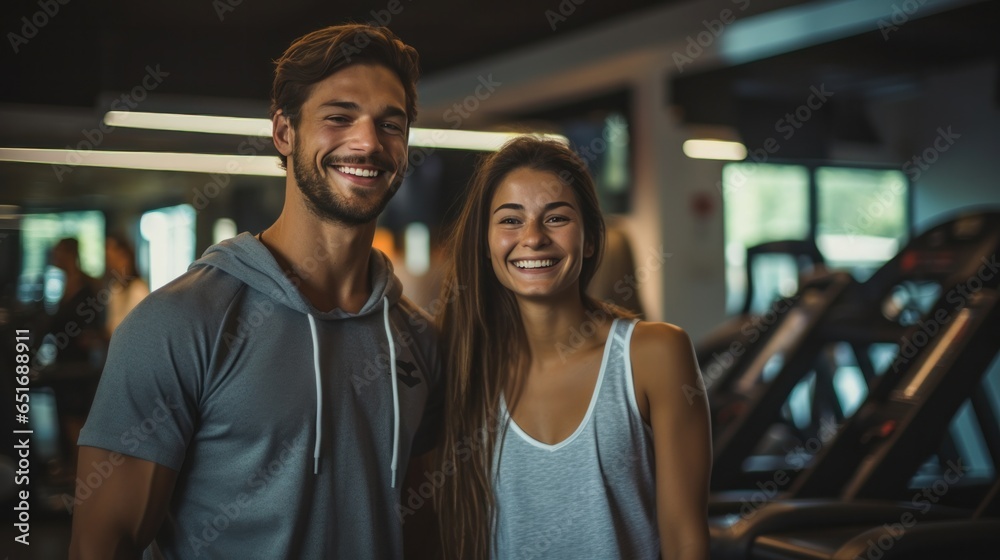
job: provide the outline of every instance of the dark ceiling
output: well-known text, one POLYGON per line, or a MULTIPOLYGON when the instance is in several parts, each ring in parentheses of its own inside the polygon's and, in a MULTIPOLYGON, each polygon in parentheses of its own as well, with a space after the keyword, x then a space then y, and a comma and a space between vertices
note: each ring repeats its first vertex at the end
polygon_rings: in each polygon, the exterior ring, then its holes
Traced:
POLYGON ((322 26, 346 22, 383 22, 421 54, 424 76, 480 58, 562 36, 644 8, 678 2, 645 0, 507 0, 503 2, 464 2, 460 0, 386 0, 377 2, 301 0, 170 0, 20 0, 5 3, 2 28, 8 40, 3 49, 3 75, 0 103, 39 104, 92 107, 101 92, 127 91, 140 82, 149 64, 171 74, 156 93, 255 99, 267 98, 271 80, 271 62, 297 37, 322 26), (39 2, 59 6, 55 16, 35 15, 42 10, 39 2), (45 22, 32 37, 22 18, 45 22), (557 14, 568 13, 552 27, 547 11, 557 14), (9 33, 25 37, 26 43, 15 38, 17 53, 9 33))
POLYGON ((1000 34, 996 30, 1000 17, 1000 1, 987 1, 966 5, 907 22, 895 28, 873 29, 867 32, 743 64, 677 75, 672 80, 673 101, 684 108, 684 119, 690 122, 725 124, 735 121, 740 99, 761 98, 790 98, 798 100, 811 85, 824 84, 845 96, 870 96, 905 87, 916 87, 924 76, 949 68, 996 58, 1000 53, 1000 34))
MULTIPOLYGON (((321 2, 314 0, 17 0, 6 4, 0 19, 7 44, 0 49, 0 109, 13 109, 0 122, 0 146, 58 147, 80 143, 83 131, 94 126, 112 98, 140 84, 149 66, 171 74, 156 89, 156 94, 219 98, 231 114, 262 113, 271 84, 272 62, 297 36, 326 25, 379 18, 420 52, 425 76, 507 51, 529 48, 665 4, 679 4, 686 0, 516 0, 476 3, 453 0, 396 0, 321 2), (567 13, 554 31, 545 13, 567 13), (59 6, 53 17, 42 13, 42 6, 59 6), (21 105, 43 106, 41 111, 26 112, 21 105), (36 29, 24 27, 32 20, 45 22, 36 29)), ((760 146, 773 131, 776 118, 799 105, 811 86, 824 84, 838 93, 816 124, 781 151, 788 157, 825 158, 833 141, 879 143, 869 118, 871 100, 904 88, 919 90, 923 76, 948 68, 994 59, 1000 52, 1000 0, 954 0, 949 9, 910 20, 886 40, 878 29, 745 63, 684 72, 669 83, 669 101, 685 123, 736 127, 747 146, 760 146)), ((50 166, 0 163, 0 203, 15 202, 39 207, 108 205, 162 192, 181 193, 204 184, 205 177, 195 174, 135 173, 112 169, 82 168, 56 182, 50 166), (169 181, 194 183, 169 186, 169 181)), ((102 149, 181 151, 232 153, 233 137, 122 129, 102 144, 102 149)), ((807 0, 788 0, 787 5, 815 3, 807 0)))
MULTIPOLYGON (((1000 0, 966 3, 938 13, 908 20, 892 27, 888 19, 880 29, 873 25, 870 31, 751 62, 676 75, 670 81, 670 96, 681 120, 689 124, 734 126, 747 146, 760 147, 774 132, 774 121, 802 104, 813 87, 836 93, 817 113, 819 124, 815 123, 781 152, 785 156, 819 159, 828 157, 831 144, 838 141, 878 144, 880 140, 870 121, 871 103, 882 97, 919 92, 928 76, 974 64, 996 62, 1000 51, 1000 34, 995 31, 1000 18, 1000 0)), ((994 82, 994 95, 1000 107, 1000 91, 994 82)))

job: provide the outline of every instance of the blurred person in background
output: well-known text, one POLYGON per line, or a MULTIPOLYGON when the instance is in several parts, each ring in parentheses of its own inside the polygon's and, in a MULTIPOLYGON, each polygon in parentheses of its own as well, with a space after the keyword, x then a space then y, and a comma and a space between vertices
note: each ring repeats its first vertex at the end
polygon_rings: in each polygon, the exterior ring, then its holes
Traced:
POLYGON ((109 300, 106 312, 105 331, 106 336, 109 340, 117 327, 129 312, 145 297, 149 294, 149 287, 137 273, 134 250, 124 235, 112 234, 107 237, 105 246, 106 280, 106 288, 110 290, 109 300))
POLYGON ((85 274, 80 265, 79 241, 74 238, 64 238, 57 242, 51 252, 51 264, 64 273, 64 289, 55 313, 50 319, 45 334, 54 337, 57 350, 56 363, 85 362, 89 360, 91 350, 95 344, 99 343, 102 318, 94 305, 95 299, 100 289, 100 281, 85 274))
POLYGON ((54 315, 50 317, 39 341, 46 349, 44 354, 54 349, 54 357, 47 358, 36 386, 49 386, 54 393, 59 422, 60 453, 71 468, 76 457, 76 442, 89 410, 97 384, 100 370, 94 358, 103 355, 103 309, 96 305, 100 282, 83 271, 80 264, 79 240, 73 238, 63 238, 56 243, 51 252, 51 264, 64 273, 64 289, 54 315))
POLYGON ((603 258, 596 271, 587 290, 588 295, 597 300, 623 308, 642 318, 645 314, 639 295, 636 264, 629 238, 624 229, 613 222, 609 221, 606 234, 606 246, 603 258))

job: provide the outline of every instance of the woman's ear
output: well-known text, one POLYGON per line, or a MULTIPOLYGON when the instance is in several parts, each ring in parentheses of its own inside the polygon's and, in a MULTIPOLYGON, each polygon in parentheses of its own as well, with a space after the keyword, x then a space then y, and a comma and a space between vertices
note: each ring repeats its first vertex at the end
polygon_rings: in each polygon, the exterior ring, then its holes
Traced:
POLYGON ((591 239, 586 239, 584 246, 584 252, 583 254, 585 258, 589 258, 593 256, 595 252, 595 245, 591 239))

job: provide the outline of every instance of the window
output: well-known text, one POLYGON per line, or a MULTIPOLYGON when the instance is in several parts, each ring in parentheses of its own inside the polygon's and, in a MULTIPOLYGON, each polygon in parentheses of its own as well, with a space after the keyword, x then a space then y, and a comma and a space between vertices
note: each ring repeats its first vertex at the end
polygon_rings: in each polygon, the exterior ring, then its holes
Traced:
POLYGON ((84 211, 25 215, 22 220, 21 243, 23 260, 17 298, 24 303, 43 301, 50 306, 58 302, 62 296, 64 285, 64 274, 49 262, 51 250, 61 238, 75 238, 79 243, 80 267, 88 275, 99 279, 104 273, 104 253, 105 217, 101 211, 84 211))
POLYGON ((141 243, 136 252, 140 270, 149 270, 149 290, 155 290, 183 274, 195 259, 195 211, 191 205, 184 204, 177 206, 159 209, 147 212, 142 215, 140 222, 141 243), (149 257, 156 254, 155 260, 149 257))
POLYGON ((816 243, 831 267, 850 270, 859 281, 866 279, 899 251, 909 229, 907 217, 908 184, 902 171, 820 167, 815 172, 818 201, 818 213, 816 243))
MULTIPOLYGON (((788 239, 806 239, 809 235, 809 180, 808 171, 803 166, 743 164, 728 164, 723 168, 725 248, 727 291, 727 312, 734 313, 740 310, 746 297, 746 249, 763 242, 788 239)), ((789 287, 781 278, 787 278, 788 263, 777 259, 770 259, 760 263, 754 278, 757 294, 768 294, 762 298, 756 297, 752 309, 763 312, 777 294, 790 295, 796 290, 794 286, 789 287)))
MULTIPOLYGON (((909 183, 902 171, 828 166, 740 163, 725 164, 720 187, 723 193, 727 295, 727 313, 738 313, 747 299, 747 248, 771 241, 807 241, 815 244, 828 266, 847 270, 862 282, 898 252, 910 232, 911 223, 909 183)), ((792 295, 797 289, 799 273, 804 264, 790 256, 778 254, 762 254, 753 263, 753 294, 750 308, 752 312, 763 312, 776 297, 792 295)))

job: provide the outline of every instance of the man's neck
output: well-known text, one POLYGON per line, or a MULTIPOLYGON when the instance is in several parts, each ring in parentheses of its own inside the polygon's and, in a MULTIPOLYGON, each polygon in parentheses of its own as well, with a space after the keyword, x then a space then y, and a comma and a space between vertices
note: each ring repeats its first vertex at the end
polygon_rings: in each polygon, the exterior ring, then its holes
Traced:
POLYGON ((348 226, 325 221, 314 215, 292 217, 283 212, 275 222, 261 234, 261 241, 269 250, 282 268, 298 281, 299 290, 308 301, 320 311, 329 311, 336 308, 352 313, 360 310, 370 296, 369 260, 375 228, 375 222, 360 226, 348 226))

